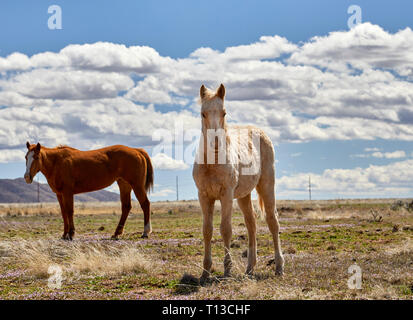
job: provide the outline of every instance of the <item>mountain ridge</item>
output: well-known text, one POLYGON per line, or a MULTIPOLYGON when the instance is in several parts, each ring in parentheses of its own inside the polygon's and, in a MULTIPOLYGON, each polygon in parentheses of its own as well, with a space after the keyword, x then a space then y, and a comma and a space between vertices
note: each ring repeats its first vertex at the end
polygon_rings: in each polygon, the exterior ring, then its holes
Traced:
MULTIPOLYGON (((58 202, 55 193, 50 188, 48 184, 39 183, 35 181, 31 184, 27 184, 23 178, 18 178, 14 179, 0 179, 0 203, 38 203, 38 184, 39 186, 39 197, 40 202, 58 202)), ((119 201, 119 194, 105 190, 101 190, 92 192, 79 194, 75 195, 75 201, 83 202, 96 201, 100 201, 104 202, 111 201, 119 201)))

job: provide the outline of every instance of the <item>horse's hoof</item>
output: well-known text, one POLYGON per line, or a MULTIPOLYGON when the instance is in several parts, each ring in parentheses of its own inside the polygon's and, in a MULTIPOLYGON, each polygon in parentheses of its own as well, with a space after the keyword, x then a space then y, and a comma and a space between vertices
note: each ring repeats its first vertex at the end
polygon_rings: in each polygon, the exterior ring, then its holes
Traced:
POLYGON ((119 239, 118 235, 112 235, 111 238, 113 240, 119 240, 119 239))
POLYGON ((231 274, 232 273, 224 273, 223 279, 224 277, 224 279, 228 279, 232 277, 231 274))
POLYGON ((247 277, 252 278, 254 274, 253 270, 249 269, 247 269, 245 273, 245 274, 247 277))
POLYGON ((206 270, 204 270, 201 276, 199 282, 201 283, 199 284, 204 284, 210 280, 210 272, 209 272, 206 270))
POLYGON ((275 275, 278 276, 282 276, 284 272, 283 271, 283 267, 281 266, 277 266, 275 270, 275 275))
POLYGON ((144 233, 141 235, 141 238, 148 238, 148 235, 144 233))
POLYGON ((201 285, 205 285, 210 279, 209 276, 201 276, 199 280, 199 284, 201 285))

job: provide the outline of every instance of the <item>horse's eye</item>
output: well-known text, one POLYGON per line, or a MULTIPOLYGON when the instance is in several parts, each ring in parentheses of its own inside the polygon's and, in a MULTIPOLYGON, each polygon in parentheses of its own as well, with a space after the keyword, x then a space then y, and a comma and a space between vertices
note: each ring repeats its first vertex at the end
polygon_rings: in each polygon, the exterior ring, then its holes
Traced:
POLYGON ((203 113, 202 112, 202 117, 205 118, 206 118, 206 115, 203 113))
POLYGON ((223 112, 223 116, 225 117, 226 116, 226 112, 223 112))

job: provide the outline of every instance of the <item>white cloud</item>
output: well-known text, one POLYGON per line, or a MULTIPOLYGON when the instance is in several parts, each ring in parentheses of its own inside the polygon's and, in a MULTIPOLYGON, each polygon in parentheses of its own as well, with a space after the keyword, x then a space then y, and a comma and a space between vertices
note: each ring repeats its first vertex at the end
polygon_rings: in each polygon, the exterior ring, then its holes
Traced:
POLYGON ((208 61, 212 60, 217 61, 232 61, 234 62, 251 60, 274 59, 279 57, 283 54, 292 52, 296 50, 297 46, 281 36, 261 36, 258 42, 247 45, 240 45, 226 48, 224 52, 220 52, 209 48, 199 48, 191 54, 191 57, 196 58, 202 61, 208 61))
POLYGON ((396 159, 401 158, 405 158, 406 156, 406 152, 402 150, 398 150, 393 152, 385 152, 377 151, 381 149, 375 148, 366 148, 365 151, 371 153, 359 154, 351 155, 352 157, 365 158, 373 157, 377 158, 396 159))
POLYGON ((16 162, 20 162, 25 161, 25 154, 22 150, 12 149, 1 149, 0 152, 0 163, 16 162))
POLYGON ((354 69, 382 68, 396 70, 400 75, 407 76, 413 76, 413 32, 409 27, 394 34, 388 33, 379 26, 368 23, 363 23, 348 31, 331 32, 325 37, 316 36, 306 43, 298 50, 292 54, 289 62, 296 64, 314 65, 318 67, 328 68, 334 71, 341 72, 350 72, 349 65, 354 69))
POLYGON ((81 148, 118 143, 140 146, 154 145, 151 135, 158 128, 173 130, 174 120, 184 121, 185 128, 197 128, 199 124, 199 107, 193 107, 202 83, 214 88, 223 82, 228 90, 226 104, 229 122, 254 124, 267 131, 274 143, 325 140, 379 139, 413 141, 413 84, 411 80, 413 38, 411 29, 390 33, 375 25, 365 23, 351 30, 335 32, 296 45, 279 36, 264 36, 254 43, 231 47, 221 51, 201 47, 188 56, 178 59, 162 56, 152 48, 141 46, 128 46, 105 42, 69 45, 58 52, 42 52, 30 57, 16 52, 6 57, 0 57, 0 149, 10 149, 24 144, 26 140, 40 140, 47 144, 65 143, 81 148), (163 105, 161 113, 156 105, 163 105), (170 106, 171 110, 165 110, 164 105, 170 106))
POLYGON ((365 196, 383 194, 400 197, 411 192, 413 177, 413 160, 406 160, 387 165, 379 166, 371 165, 367 168, 341 169, 326 169, 322 174, 306 173, 301 173, 288 176, 283 176, 276 181, 278 193, 281 196, 291 197, 293 195, 307 196, 308 192, 308 179, 311 175, 312 190, 314 195, 321 194, 333 194, 337 197, 346 196, 365 196))
POLYGON ((34 68, 71 68, 85 70, 96 70, 108 72, 132 72, 146 74, 146 73, 157 72, 162 65, 171 61, 169 57, 161 57, 157 51, 152 48, 145 46, 134 46, 126 47, 125 45, 106 42, 98 42, 90 44, 71 44, 62 49, 59 53, 45 52, 34 55, 30 58, 23 54, 17 52, 10 55, 5 58, 0 57, 0 72, 27 70, 34 68))
POLYGON ((166 197, 170 195, 171 194, 177 193, 175 192, 177 191, 170 189, 161 189, 161 190, 154 192, 153 192, 149 195, 152 197, 166 197))
POLYGON ((0 57, 0 72, 2 72, 12 70, 18 71, 19 70, 25 70, 29 68, 30 68, 31 64, 30 59, 25 55, 18 52, 16 52, 11 54, 5 58, 0 57))
POLYGON ((164 153, 157 153, 156 155, 151 158, 155 169, 164 170, 184 170, 190 167, 189 166, 189 165, 184 162, 183 160, 176 160, 170 157, 164 153))
POLYGON ((28 72, 18 74, 2 83, 2 88, 7 92, 13 92, 28 98, 37 99, 60 99, 75 100, 84 99, 82 100, 92 99, 116 97, 120 91, 124 91, 129 89, 133 86, 133 82, 129 76, 117 73, 103 73, 95 71, 67 70, 36 69, 28 72))
POLYGON ((123 144, 135 147, 141 147, 155 145, 160 142, 152 139, 152 135, 156 129, 166 129, 173 133, 174 123, 171 119, 179 120, 187 127, 197 126, 199 120, 188 111, 180 112, 161 113, 154 110, 153 106, 141 106, 121 97, 109 99, 87 100, 75 100, 71 101, 61 100, 54 101, 50 104, 41 105, 30 109, 17 107, 0 109, 0 148, 19 147, 23 148, 26 141, 39 141, 46 146, 51 147, 60 144, 67 144, 80 149, 89 149, 111 144, 123 144))
POLYGON ((380 152, 376 152, 372 153, 372 156, 378 158, 385 158, 390 159, 405 158, 406 156, 406 155, 405 151, 397 150, 399 151, 389 152, 384 152, 386 153, 380 152))

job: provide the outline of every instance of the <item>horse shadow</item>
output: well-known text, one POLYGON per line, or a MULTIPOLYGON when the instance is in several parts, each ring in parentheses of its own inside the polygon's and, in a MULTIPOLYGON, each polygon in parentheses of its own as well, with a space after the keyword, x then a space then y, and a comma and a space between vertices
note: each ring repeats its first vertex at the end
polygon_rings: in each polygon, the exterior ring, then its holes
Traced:
POLYGON ((253 280, 260 281, 266 280, 272 277, 268 273, 257 272, 251 275, 240 275, 232 276, 229 278, 222 275, 215 275, 203 280, 193 275, 186 273, 185 272, 178 284, 175 285, 174 290, 174 294, 179 295, 188 295, 196 292, 202 287, 206 287, 210 286, 214 284, 221 283, 225 281, 245 281, 246 277, 253 280))

